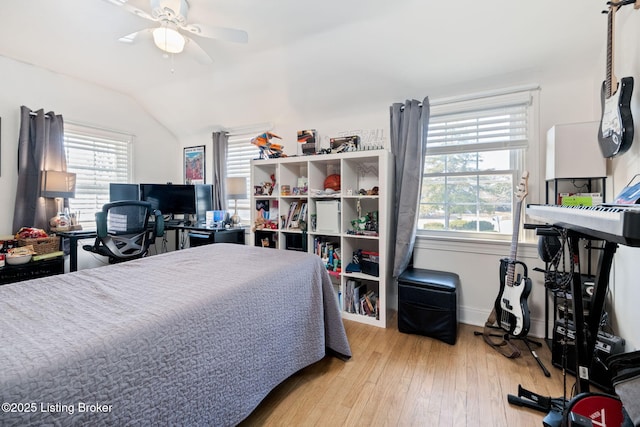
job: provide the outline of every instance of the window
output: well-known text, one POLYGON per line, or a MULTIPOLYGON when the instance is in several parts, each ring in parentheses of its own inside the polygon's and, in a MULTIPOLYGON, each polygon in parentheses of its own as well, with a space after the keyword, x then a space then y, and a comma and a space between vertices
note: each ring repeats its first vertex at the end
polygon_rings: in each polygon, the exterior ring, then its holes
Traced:
MULTIPOLYGON (((237 200, 238 213, 243 223, 248 224, 250 221, 251 214, 249 197, 252 193, 252 185, 250 181, 250 161, 259 157, 259 149, 250 142, 254 135, 250 136, 244 134, 240 135, 230 135, 228 141, 227 164, 227 177, 246 177, 247 181, 247 199, 241 199, 237 200)), ((236 200, 228 200, 229 213, 233 215, 236 200)))
POLYGON ((465 233, 470 236, 502 238, 513 233, 514 193, 525 163, 525 153, 533 134, 533 107, 537 95, 532 89, 505 94, 453 102, 432 103, 428 135, 418 223, 418 230, 433 233, 465 233))
POLYGON ((103 205, 109 202, 109 183, 129 183, 131 167, 130 161, 133 136, 126 134, 74 124, 65 123, 64 142, 68 171, 76 173, 76 193, 75 198, 69 200, 70 211, 77 214, 81 225, 86 229, 95 228, 95 213, 101 210, 103 205))

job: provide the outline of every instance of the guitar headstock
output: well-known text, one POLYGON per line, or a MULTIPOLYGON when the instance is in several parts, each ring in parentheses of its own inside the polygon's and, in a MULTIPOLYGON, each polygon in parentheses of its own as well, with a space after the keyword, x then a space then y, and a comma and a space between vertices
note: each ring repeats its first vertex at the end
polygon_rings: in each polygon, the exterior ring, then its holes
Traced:
POLYGON ((516 193, 516 198, 520 201, 524 200, 525 198, 528 194, 528 181, 529 173, 528 171, 524 171, 519 182, 516 193))

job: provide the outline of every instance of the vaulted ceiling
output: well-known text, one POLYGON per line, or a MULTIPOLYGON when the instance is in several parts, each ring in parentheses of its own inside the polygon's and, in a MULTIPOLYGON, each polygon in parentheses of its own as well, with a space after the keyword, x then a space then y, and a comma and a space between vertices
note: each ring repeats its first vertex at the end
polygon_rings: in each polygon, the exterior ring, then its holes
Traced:
MULTIPOLYGON (((292 110, 321 115, 344 104, 388 103, 411 97, 456 93, 456 88, 482 81, 497 83, 505 76, 552 72, 575 73, 586 67, 600 67, 596 61, 605 47, 606 19, 600 13, 606 2, 593 0, 535 1, 460 0, 454 1, 400 0, 296 0, 190 0, 189 21, 215 26, 237 28, 247 31, 249 38, 247 45, 193 37, 213 59, 213 64, 203 65, 186 53, 166 56, 147 39, 130 45, 117 41, 123 36, 155 24, 132 14, 106 0, 6 0, 1 2, 0 55, 93 83, 130 95, 180 139, 213 125, 228 126, 278 120, 278 116, 292 110)), ((130 4, 149 12, 149 0, 128 0, 130 4)))

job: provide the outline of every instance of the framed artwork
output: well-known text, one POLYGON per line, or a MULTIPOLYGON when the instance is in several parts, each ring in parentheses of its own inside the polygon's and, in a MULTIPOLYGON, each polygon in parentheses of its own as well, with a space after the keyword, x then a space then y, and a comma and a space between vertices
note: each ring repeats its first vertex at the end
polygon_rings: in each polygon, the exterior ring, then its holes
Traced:
POLYGON ((185 184, 205 184, 205 147, 203 144, 202 146, 186 147, 184 149, 183 161, 184 169, 184 180, 185 184))

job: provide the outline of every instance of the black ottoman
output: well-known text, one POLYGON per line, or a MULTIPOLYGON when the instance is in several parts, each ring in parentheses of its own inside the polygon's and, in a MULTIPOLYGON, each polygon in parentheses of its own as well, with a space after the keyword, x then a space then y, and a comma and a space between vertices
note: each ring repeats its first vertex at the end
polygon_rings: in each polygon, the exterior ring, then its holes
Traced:
POLYGON ((453 273, 409 267, 398 278, 398 328, 400 332, 418 334, 438 339, 449 344, 455 344, 457 336, 457 288, 460 282, 459 276, 453 273))

